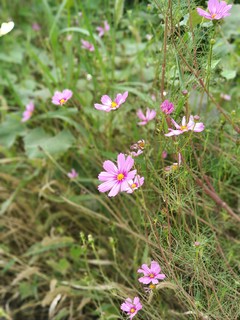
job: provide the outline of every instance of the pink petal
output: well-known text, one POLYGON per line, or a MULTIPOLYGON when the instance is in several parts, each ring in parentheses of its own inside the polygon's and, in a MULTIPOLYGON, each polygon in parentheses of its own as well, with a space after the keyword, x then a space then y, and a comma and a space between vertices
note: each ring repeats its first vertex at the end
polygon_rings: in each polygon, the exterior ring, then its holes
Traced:
POLYGON ((204 17, 204 18, 212 20, 212 18, 210 14, 206 11, 202 10, 204 9, 198 8, 197 7, 197 11, 199 15, 204 17))
POLYGON ((117 160, 118 168, 119 172, 124 171, 125 171, 125 155, 123 153, 119 153, 121 154, 118 154, 117 160))
POLYGON ((196 123, 194 128, 193 129, 194 132, 200 132, 204 130, 204 128, 205 128, 203 123, 196 123))
POLYGON ((180 129, 181 128, 171 117, 171 121, 174 125, 176 129, 180 129))
POLYGON ((150 269, 149 268, 146 264, 144 264, 140 267, 143 269, 138 269, 137 273, 138 272, 139 273, 143 272, 144 274, 147 273, 151 273, 150 269))
POLYGON ((134 159, 130 156, 129 155, 126 159, 125 164, 125 170, 127 171, 131 170, 132 166, 133 168, 134 163, 134 159))
POLYGON ((110 190, 110 189, 114 187, 115 183, 117 186, 117 182, 114 180, 110 181, 108 181, 104 182, 98 186, 98 187, 99 192, 106 192, 110 190))
POLYGON ((171 136, 178 135, 179 135, 183 133, 185 131, 179 130, 170 130, 172 131, 164 135, 169 137, 171 136))
POLYGON ((107 95, 103 95, 101 98, 101 100, 102 104, 107 106, 110 107, 111 107, 112 99, 107 95))
POLYGON ((115 183, 115 184, 111 190, 108 195, 109 197, 113 197, 117 195, 120 191, 121 184, 117 183, 115 183))
POLYGON ((111 108, 107 106, 99 104, 94 104, 95 109, 107 112, 110 112, 111 110, 111 108))
POLYGON ((163 280, 167 277, 166 276, 165 274, 159 274, 155 276, 156 279, 163 280))
POLYGON ((102 172, 98 175, 98 179, 101 181, 105 181, 114 180, 116 176, 117 175, 112 173, 106 172, 102 172))
POLYGON ((135 297, 133 301, 134 304, 136 305, 140 303, 140 301, 139 297, 135 297))
POLYGON ((144 284, 148 284, 152 282, 152 279, 150 277, 146 276, 139 278, 138 281, 144 284))
POLYGON ((118 169, 115 164, 111 161, 110 160, 106 160, 105 162, 104 160, 103 167, 106 171, 110 173, 114 173, 116 174, 118 170, 118 169))
POLYGON ((129 172, 128 173, 126 179, 128 181, 134 179, 135 176, 137 172, 137 170, 133 170, 129 172))
POLYGON ((141 109, 140 108, 137 112, 137 116, 138 116, 140 120, 142 120, 146 121, 146 118, 141 109))
POLYGON ((66 90, 63 90, 62 94, 66 100, 70 99, 71 98, 73 94, 71 90, 67 89, 64 89, 66 90))
POLYGON ((158 274, 161 270, 161 269, 159 265, 156 261, 152 261, 150 267, 150 269, 153 273, 158 274))
POLYGON ((147 124, 148 122, 146 119, 145 121, 139 122, 138 125, 142 125, 143 126, 147 124))

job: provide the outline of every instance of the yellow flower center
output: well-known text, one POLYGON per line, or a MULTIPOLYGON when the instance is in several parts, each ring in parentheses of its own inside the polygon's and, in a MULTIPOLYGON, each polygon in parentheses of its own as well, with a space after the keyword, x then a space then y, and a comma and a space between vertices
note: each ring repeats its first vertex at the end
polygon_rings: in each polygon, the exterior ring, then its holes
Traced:
POLYGON ((137 310, 135 308, 131 308, 130 311, 130 313, 133 313, 137 310))
POLYGON ((149 287, 151 289, 155 289, 156 287, 156 285, 152 284, 150 284, 149 287))
POLYGON ((139 148, 144 149, 145 145, 145 142, 142 142, 138 143, 139 148))
POLYGON ((134 182, 131 186, 132 189, 136 188, 137 186, 134 182))
POLYGON ((154 274, 152 272, 149 276, 150 278, 154 278, 154 274))
POLYGON ((111 101, 111 107, 114 108, 117 106, 117 103, 113 101, 112 103, 111 101))
POLYGON ((212 14, 211 18, 212 17, 213 20, 215 18, 217 14, 212 14))
POLYGON ((172 170, 174 170, 174 171, 178 169, 179 166, 177 164, 173 164, 172 166, 172 170))
POLYGON ((121 173, 117 175, 117 180, 120 181, 124 179, 124 175, 121 173))
POLYGON ((186 127, 188 126, 181 126, 180 129, 182 131, 188 128, 186 127))
POLYGON ((65 103, 65 99, 62 99, 59 101, 61 105, 65 103))

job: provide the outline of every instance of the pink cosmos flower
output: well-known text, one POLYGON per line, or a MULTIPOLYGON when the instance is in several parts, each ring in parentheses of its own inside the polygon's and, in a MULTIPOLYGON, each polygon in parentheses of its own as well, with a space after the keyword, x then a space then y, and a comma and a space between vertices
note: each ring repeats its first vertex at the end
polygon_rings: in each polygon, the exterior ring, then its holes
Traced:
POLYGON ((144 181, 144 177, 141 177, 138 175, 137 174, 133 180, 129 180, 128 183, 129 185, 127 189, 126 190, 127 193, 132 193, 143 185, 144 181))
POLYGON ((94 45, 89 42, 82 39, 81 38, 82 48, 83 48, 91 52, 93 52, 95 50, 94 45))
POLYGON ((133 157, 137 157, 143 153, 143 152, 140 148, 137 152, 133 151, 129 154, 133 157))
POLYGON ((135 297, 133 300, 129 298, 127 298, 123 304, 122 303, 120 309, 127 313, 128 316, 129 314, 129 319, 132 319, 138 312, 138 311, 142 309, 142 303, 141 305, 139 297, 135 297))
POLYGON ((140 120, 143 120, 137 124, 141 125, 146 125, 150 120, 154 119, 156 115, 156 111, 155 110, 151 110, 148 108, 147 107, 146 117, 143 113, 141 109, 140 108, 137 112, 137 115, 140 120))
POLYGON ((204 9, 198 8, 197 7, 197 11, 200 16, 202 16, 207 19, 212 20, 219 20, 226 17, 230 15, 229 11, 232 7, 232 5, 226 5, 228 4, 224 1, 214 0, 209 0, 208 3, 208 10, 209 12, 202 10, 204 9))
POLYGON ((23 113, 22 119, 21 122, 25 122, 30 119, 35 108, 34 104, 32 103, 34 102, 30 102, 27 106, 26 104, 26 108, 24 112, 23 113))
POLYGON ((178 169, 181 165, 182 161, 182 157, 180 153, 178 153, 178 162, 176 163, 174 163, 170 166, 165 167, 164 169, 165 171, 170 173, 178 169))
POLYGON ((162 153, 162 159, 165 159, 167 156, 167 151, 165 149, 162 153))
POLYGON ((102 104, 94 104, 94 106, 97 110, 101 110, 107 112, 109 112, 118 109, 126 100, 128 96, 128 91, 127 91, 122 94, 118 93, 114 101, 107 95, 103 95, 101 98, 101 100, 102 104))
POLYGON ((170 136, 179 135, 188 131, 200 132, 204 130, 204 124, 202 123, 197 123, 194 121, 194 117, 191 115, 189 119, 189 121, 186 125, 186 117, 184 116, 182 120, 182 124, 181 126, 176 123, 173 119, 171 119, 172 123, 173 123, 177 130, 172 129, 170 128, 168 129, 170 132, 164 135, 170 137, 170 136))
POLYGON ((159 280, 164 280, 166 276, 165 275, 160 273, 161 269, 159 265, 156 261, 152 261, 150 267, 149 267, 145 264, 144 263, 141 267, 141 269, 138 269, 137 273, 142 273, 145 275, 137 280, 144 284, 150 284, 150 283, 154 284, 158 284, 159 280))
POLYGON ((61 92, 57 91, 55 92, 52 98, 52 103, 56 105, 63 105, 72 97, 72 93, 73 94, 71 90, 67 89, 66 89, 61 92))
POLYGON ((74 179, 78 177, 78 174, 75 169, 72 169, 67 175, 70 179, 74 179))
POLYGON ((32 29, 35 31, 40 31, 41 30, 41 26, 37 23, 36 22, 32 24, 32 29))
POLYGON ((231 96, 230 95, 221 93, 220 97, 226 101, 231 101, 231 96))
POLYGON ((164 112, 166 114, 171 114, 174 110, 175 109, 173 103, 172 103, 167 100, 165 100, 161 105, 160 107, 163 113, 164 112))
POLYGON ((135 170, 130 171, 134 164, 134 159, 129 155, 125 160, 125 154, 119 153, 117 160, 117 167, 113 162, 108 160, 103 163, 103 167, 106 171, 101 172, 98 177, 99 180, 104 182, 97 187, 100 192, 106 192, 110 190, 108 197, 114 197, 120 192, 126 191, 129 186, 129 181, 133 180, 135 176, 137 171, 135 170))
POLYGON ((101 37, 107 32, 110 30, 110 26, 107 21, 104 21, 104 26, 102 27, 100 26, 95 29, 99 32, 98 36, 99 34, 99 37, 101 37))

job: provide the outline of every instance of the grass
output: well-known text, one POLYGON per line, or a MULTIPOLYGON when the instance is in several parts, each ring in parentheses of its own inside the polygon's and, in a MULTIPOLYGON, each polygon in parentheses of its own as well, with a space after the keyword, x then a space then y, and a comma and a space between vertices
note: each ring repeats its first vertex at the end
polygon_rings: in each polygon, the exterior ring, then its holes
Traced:
POLYGON ((13 20, 16 26, 12 32, 0 38, 0 102, 1 117, 0 132, 1 229, 0 260, 0 317, 7 319, 61 320, 70 319, 127 319, 119 305, 128 297, 140 296, 143 308, 134 318, 141 320, 219 319, 238 320, 239 316, 239 260, 239 202, 239 50, 238 25, 240 6, 235 4, 229 17, 215 25, 197 15, 196 6, 206 7, 205 1, 168 1, 158 0, 146 1, 97 0, 87 1, 13 0, 10 7, 8 1, 2 1, 1 21, 13 20), (115 161, 119 152, 128 153, 131 145, 142 138, 146 141, 145 153, 135 159, 135 167, 145 179, 144 186, 130 195, 123 192, 112 199, 98 192, 98 175, 102 170, 102 163, 107 159, 115 161), (200 133, 185 133, 175 138, 164 137, 170 120, 158 108, 165 98, 176 105, 172 116, 179 124, 184 115, 198 114, 206 129, 200 133), (137 270, 142 263, 149 264, 152 259, 158 261, 166 277, 149 295, 138 281, 137 270), (105 113, 94 109, 94 103, 99 103, 103 94, 114 95, 128 90, 129 96, 125 104, 115 112, 105 113), (137 125, 136 110, 147 107, 157 110, 156 119, 143 127, 137 125), (51 104, 53 92, 66 88, 73 90, 73 98, 61 107, 51 104), (26 104, 31 100, 35 102, 35 110, 31 119, 25 123, 20 122, 26 104), (100 39, 95 29, 105 20, 109 22, 111 30, 100 39), (182 165, 168 175, 164 168, 176 162, 179 151, 183 159, 182 165), (89 52, 81 48, 81 38, 94 43, 95 51, 89 52), (74 167, 79 174, 77 179, 71 181, 66 175, 74 167), (36 32, 31 27, 34 22, 38 22, 42 29, 36 32), (221 98, 221 93, 231 95, 231 102, 221 98), (167 159, 161 158, 164 150, 168 152, 167 159), (187 89, 187 96, 181 93, 187 89))

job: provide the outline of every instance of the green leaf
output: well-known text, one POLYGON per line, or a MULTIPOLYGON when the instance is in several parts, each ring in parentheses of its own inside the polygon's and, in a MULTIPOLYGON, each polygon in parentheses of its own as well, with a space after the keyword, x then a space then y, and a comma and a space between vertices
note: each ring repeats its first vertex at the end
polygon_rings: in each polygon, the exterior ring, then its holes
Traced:
POLYGON ((22 134, 23 133, 25 129, 24 125, 20 122, 20 115, 16 113, 7 116, 5 122, 1 123, 0 128, 0 146, 4 147, 9 148, 13 145, 17 136, 22 134))
POLYGON ((221 73, 222 77, 226 78, 228 80, 233 79, 235 78, 237 73, 236 70, 223 70, 221 73))
POLYGON ((117 26, 123 15, 124 4, 124 0, 116 0, 115 3, 114 13, 115 19, 114 17, 115 25, 117 26))
POLYGON ((41 128, 37 128, 32 130, 25 136, 24 140, 26 153, 30 159, 47 157, 46 153, 53 155, 57 154, 61 154, 68 150, 72 146, 75 141, 74 136, 68 130, 64 130, 53 137, 48 134, 41 128))

